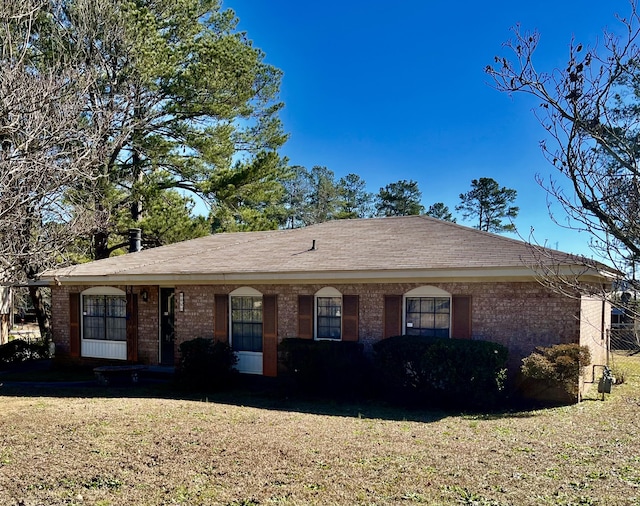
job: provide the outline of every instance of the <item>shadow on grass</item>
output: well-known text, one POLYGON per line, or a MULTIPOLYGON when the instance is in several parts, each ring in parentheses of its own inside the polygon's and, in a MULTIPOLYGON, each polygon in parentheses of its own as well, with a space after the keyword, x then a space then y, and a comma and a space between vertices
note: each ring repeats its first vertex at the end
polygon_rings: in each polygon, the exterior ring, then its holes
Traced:
POLYGON ((516 410, 507 410, 483 412, 477 411, 473 412, 424 406, 406 407, 401 404, 382 400, 372 392, 365 396, 351 396, 343 394, 338 396, 314 395, 299 391, 289 382, 280 378, 269 378, 258 376, 238 375, 227 389, 216 391, 200 391, 180 386, 170 374, 144 373, 137 384, 123 381, 107 386, 99 384, 90 368, 56 368, 45 365, 17 367, 10 371, 0 371, 0 396, 15 397, 94 398, 126 398, 171 399, 183 401, 214 403, 273 410, 323 415, 401 421, 434 422, 450 416, 463 416, 476 419, 525 418, 537 416, 535 411, 541 406, 518 406, 516 410))
POLYGON ((207 403, 213 403, 289 412, 334 416, 379 419, 394 421, 415 421, 427 423, 437 421, 452 414, 434 409, 410 409, 392 405, 376 399, 361 399, 349 398, 331 399, 320 396, 311 396, 283 391, 278 385, 267 385, 260 381, 258 385, 253 381, 241 379, 228 389, 220 391, 202 391, 188 390, 167 379, 143 378, 136 384, 118 384, 106 386, 101 385, 95 380, 69 382, 65 381, 50 382, 40 381, 36 376, 30 381, 6 381, 0 374, 0 396, 18 397, 91 398, 133 398, 166 399, 207 403))

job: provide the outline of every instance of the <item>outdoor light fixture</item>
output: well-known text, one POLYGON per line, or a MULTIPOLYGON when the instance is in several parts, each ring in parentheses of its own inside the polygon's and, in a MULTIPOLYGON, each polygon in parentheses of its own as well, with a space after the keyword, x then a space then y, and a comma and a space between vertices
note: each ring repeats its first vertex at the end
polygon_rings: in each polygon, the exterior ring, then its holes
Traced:
POLYGON ((147 302, 148 300, 148 292, 146 289, 141 292, 141 297, 144 302, 147 302))

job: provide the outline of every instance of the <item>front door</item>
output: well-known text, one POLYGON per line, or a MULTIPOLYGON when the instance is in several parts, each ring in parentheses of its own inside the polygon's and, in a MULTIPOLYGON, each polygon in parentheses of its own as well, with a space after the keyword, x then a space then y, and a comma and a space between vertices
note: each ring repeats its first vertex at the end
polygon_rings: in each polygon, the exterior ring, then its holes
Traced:
POLYGON ((173 288, 160 288, 160 364, 165 365, 174 365, 175 352, 174 348, 175 340, 175 323, 174 319, 175 309, 175 292, 173 288))

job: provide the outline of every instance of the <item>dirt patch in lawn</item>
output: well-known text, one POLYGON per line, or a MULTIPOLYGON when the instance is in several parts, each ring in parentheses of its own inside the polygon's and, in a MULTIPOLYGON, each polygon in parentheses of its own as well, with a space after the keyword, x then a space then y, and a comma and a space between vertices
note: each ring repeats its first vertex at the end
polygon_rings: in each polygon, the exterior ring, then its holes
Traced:
POLYGON ((602 403, 597 395, 575 406, 525 412, 482 415, 456 415, 439 412, 398 410, 381 404, 313 402, 252 395, 246 391, 188 398, 164 385, 113 388, 87 387, 83 389, 0 387, 0 504, 154 505, 195 504, 247 505, 260 504, 344 504, 589 505, 640 505, 640 380, 632 376, 602 403))

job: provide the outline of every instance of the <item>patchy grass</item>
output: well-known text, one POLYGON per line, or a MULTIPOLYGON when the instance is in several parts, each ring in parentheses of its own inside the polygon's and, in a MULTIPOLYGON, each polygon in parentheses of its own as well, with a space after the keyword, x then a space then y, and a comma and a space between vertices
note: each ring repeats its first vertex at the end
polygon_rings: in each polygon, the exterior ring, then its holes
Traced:
POLYGON ((512 505, 640 505, 640 377, 632 375, 602 403, 597 393, 579 405, 537 411, 482 415, 458 415, 439 412, 401 410, 382 405, 301 401, 239 391, 189 399, 179 398, 166 385, 108 388, 0 387, 0 504, 47 505, 192 505, 196 504, 247 505, 351 504, 512 505))

